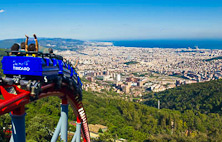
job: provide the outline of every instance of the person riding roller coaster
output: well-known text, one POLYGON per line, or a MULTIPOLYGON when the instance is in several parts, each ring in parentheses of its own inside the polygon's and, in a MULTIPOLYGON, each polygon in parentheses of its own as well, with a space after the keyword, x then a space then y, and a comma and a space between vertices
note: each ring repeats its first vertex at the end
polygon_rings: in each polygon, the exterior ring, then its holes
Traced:
POLYGON ((25 52, 25 42, 22 42, 20 46, 21 46, 20 52, 25 52))
POLYGON ((11 52, 12 50, 11 55, 18 55, 18 53, 20 46, 16 43, 12 45, 11 50, 11 52))
POLYGON ((49 48, 48 51, 50 54, 53 54, 53 49, 51 48, 49 48))
MULTIPOLYGON (((26 53, 28 51, 29 52, 30 51, 34 51, 38 52, 39 48, 38 41, 36 35, 35 34, 33 35, 35 42, 35 44, 32 43, 28 45, 28 40, 29 38, 26 34, 25 37, 26 35, 25 48, 26 53)), ((30 55, 34 57, 37 57, 37 54, 27 54, 27 56, 31 56, 30 55)))

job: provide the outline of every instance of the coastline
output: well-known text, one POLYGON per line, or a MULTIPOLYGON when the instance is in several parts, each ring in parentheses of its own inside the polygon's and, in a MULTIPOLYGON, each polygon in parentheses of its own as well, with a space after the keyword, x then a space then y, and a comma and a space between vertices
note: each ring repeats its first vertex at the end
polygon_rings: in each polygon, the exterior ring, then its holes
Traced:
POLYGON ((202 40, 194 40, 190 39, 192 40, 124 40, 102 41, 97 41, 100 42, 109 42, 113 43, 114 46, 127 47, 131 47, 148 48, 180 48, 203 49, 222 49, 222 39, 214 39, 208 40, 210 39, 202 40))

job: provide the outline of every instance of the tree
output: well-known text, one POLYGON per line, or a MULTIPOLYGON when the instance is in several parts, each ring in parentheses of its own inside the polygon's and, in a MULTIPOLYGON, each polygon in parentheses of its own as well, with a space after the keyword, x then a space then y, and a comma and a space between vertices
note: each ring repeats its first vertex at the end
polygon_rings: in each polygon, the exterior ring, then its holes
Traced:
POLYGON ((34 117, 29 121, 28 122, 26 130, 27 135, 27 139, 32 140, 44 142, 47 142, 51 140, 51 137, 55 127, 55 122, 52 121, 52 119, 50 119, 45 115, 38 115, 34 117))

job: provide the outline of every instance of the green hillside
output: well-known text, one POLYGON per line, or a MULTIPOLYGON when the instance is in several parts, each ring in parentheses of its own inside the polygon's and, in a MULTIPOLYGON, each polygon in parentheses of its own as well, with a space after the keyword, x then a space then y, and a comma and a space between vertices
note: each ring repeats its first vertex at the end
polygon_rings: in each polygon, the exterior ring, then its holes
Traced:
POLYGON ((2 48, 9 49, 14 43, 18 43, 25 42, 25 38, 23 39, 12 39, 0 40, 0 48, 2 48))
MULTIPOLYGON (((39 44, 41 47, 48 48, 52 48, 58 50, 72 50, 74 51, 83 49, 84 41, 73 39, 54 38, 38 38, 39 44)), ((25 38, 21 38, 17 39, 12 39, 0 40, 0 48, 3 48, 8 49, 15 43, 20 43, 25 42, 25 38)))
POLYGON ((158 110, 158 109, 144 105, 136 103, 113 99, 107 98, 101 98, 96 96, 91 92, 84 92, 84 105, 86 108, 86 112, 88 117, 89 123, 96 123, 106 125, 109 129, 109 133, 113 138, 117 135, 119 137, 127 139, 131 141, 164 141, 197 141, 222 140, 220 134, 222 130, 222 117, 217 114, 211 114, 207 115, 199 113, 195 113, 191 110, 186 111, 183 113, 167 109, 158 110))
MULTIPOLYGON (((158 110, 158 109, 141 104, 114 99, 96 96, 94 92, 85 92, 84 90, 83 95, 84 95, 83 100, 84 105, 88 119, 89 124, 102 124, 108 126, 109 130, 101 135, 100 139, 95 141, 113 141, 115 137, 127 139, 129 141, 174 141, 217 141, 222 141, 222 117, 215 113, 211 113, 207 115, 199 113, 195 113, 191 110, 184 111, 184 113, 167 109, 158 110)), ((37 141, 49 141, 51 137, 51 133, 54 129, 59 118, 60 112, 60 99, 55 97, 49 97, 30 104, 26 106, 27 110, 26 123, 27 139, 37 141)), ((0 116, 2 122, 0 127, 10 125, 9 115, 0 116)), ((70 108, 69 113, 69 121, 76 119, 70 108)))
POLYGON ((215 80, 207 82, 185 85, 175 88, 167 90, 166 91, 154 94, 152 93, 144 97, 146 101, 143 103, 150 106, 154 106, 157 107, 157 100, 159 99, 161 103, 161 108, 166 108, 178 110, 182 112, 186 110, 193 110, 194 112, 209 113, 217 113, 222 114, 222 81, 221 79, 219 80, 215 80))

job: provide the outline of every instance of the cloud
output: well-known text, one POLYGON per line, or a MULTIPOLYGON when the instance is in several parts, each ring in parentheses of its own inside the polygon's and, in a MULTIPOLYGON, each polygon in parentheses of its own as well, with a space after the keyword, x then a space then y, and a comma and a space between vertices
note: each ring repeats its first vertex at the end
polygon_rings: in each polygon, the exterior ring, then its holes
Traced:
POLYGON ((0 13, 3 13, 5 11, 2 9, 0 9, 0 13))

